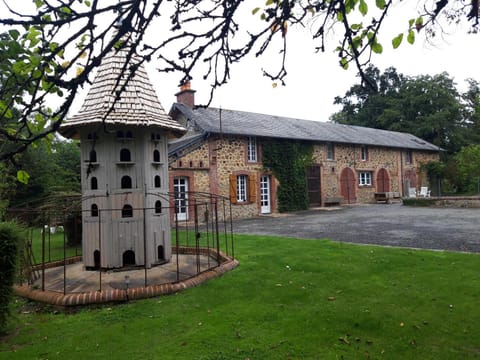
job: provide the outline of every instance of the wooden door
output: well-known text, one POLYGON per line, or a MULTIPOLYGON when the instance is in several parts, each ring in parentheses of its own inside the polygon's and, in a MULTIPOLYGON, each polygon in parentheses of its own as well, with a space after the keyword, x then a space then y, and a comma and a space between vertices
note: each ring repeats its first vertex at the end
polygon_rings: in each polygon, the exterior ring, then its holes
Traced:
POLYGON ((376 184, 377 192, 390 192, 390 181, 388 173, 386 169, 382 168, 378 171, 377 175, 376 184))
POLYGON ((349 167, 342 170, 340 178, 340 186, 341 194, 345 203, 356 203, 356 195, 355 176, 353 171, 349 167))
POLYGON ((320 169, 320 165, 314 165, 306 168, 307 187, 309 203, 310 206, 319 206, 321 203, 321 190, 320 169))

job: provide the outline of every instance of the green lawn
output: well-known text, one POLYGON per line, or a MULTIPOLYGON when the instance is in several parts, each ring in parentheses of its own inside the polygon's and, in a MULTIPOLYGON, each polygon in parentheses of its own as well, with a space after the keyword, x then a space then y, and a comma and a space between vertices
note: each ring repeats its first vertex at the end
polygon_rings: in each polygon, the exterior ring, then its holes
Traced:
POLYGON ((170 296, 98 308, 85 308, 74 313, 57 312, 50 308, 38 312, 18 300, 15 318, 16 328, 0 343, 0 359, 297 359, 463 359, 480 357, 480 255, 362 246, 323 241, 296 240, 284 238, 236 235, 236 253, 241 265, 237 269, 201 286, 170 296))
MULTIPOLYGON (((64 257, 64 239, 64 233, 59 231, 54 234, 45 233, 44 242, 45 240, 45 252, 44 254, 46 262, 57 260, 62 260, 64 257)), ((34 229, 28 229, 25 233, 25 239, 31 241, 32 250, 34 255, 34 263, 38 264, 42 262, 42 254, 43 236, 40 228, 36 228, 34 229)), ((81 245, 74 247, 66 247, 66 256, 69 257, 81 255, 81 245)))

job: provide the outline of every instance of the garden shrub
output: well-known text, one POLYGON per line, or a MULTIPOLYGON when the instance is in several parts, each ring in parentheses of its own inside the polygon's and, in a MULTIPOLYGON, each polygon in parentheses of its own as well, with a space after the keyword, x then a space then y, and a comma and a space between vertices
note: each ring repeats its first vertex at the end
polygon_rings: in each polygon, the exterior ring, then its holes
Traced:
POLYGON ((435 206, 436 201, 434 199, 424 198, 404 198, 403 201, 403 205, 408 206, 413 206, 428 207, 435 206))
POLYGON ((19 250, 22 249, 22 228, 17 223, 9 222, 1 222, 0 225, 0 332, 3 333, 6 329, 6 325, 9 313, 9 305, 13 295, 13 287, 19 256, 19 250))

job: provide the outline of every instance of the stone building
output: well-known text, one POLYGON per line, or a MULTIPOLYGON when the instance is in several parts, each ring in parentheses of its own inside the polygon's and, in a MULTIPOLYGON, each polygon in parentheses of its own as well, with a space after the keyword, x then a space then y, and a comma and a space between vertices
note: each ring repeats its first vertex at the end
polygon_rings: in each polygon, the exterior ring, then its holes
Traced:
MULTIPOLYGON (((277 189, 279 184, 272 172, 265 169, 262 163, 262 143, 271 138, 303 141, 313 145, 312 165, 307 170, 308 197, 311 206, 325 206, 336 203, 372 203, 376 201, 376 195, 388 193, 398 196, 407 196, 410 189, 428 185, 426 175, 420 166, 431 160, 438 160, 440 148, 410 134, 362 127, 303 120, 269 115, 213 108, 195 107, 194 91, 188 82, 176 95, 177 101, 170 110, 170 115, 188 129, 187 133, 179 139, 169 143, 170 190, 182 195, 182 205, 188 204, 188 191, 198 191, 216 194, 231 198, 233 205, 233 218, 240 218, 278 212, 277 189)), ((187 205, 180 208, 182 218, 187 220, 190 215, 187 205)))
POLYGON ((81 157, 82 212, 82 233, 83 261, 86 268, 99 269, 119 268, 126 266, 143 266, 147 267, 170 260, 171 255, 167 148, 168 138, 181 136, 185 131, 184 127, 171 118, 163 109, 143 65, 128 40, 124 40, 123 46, 112 50, 103 60, 82 106, 77 114, 67 119, 59 130, 65 137, 80 139, 81 157))

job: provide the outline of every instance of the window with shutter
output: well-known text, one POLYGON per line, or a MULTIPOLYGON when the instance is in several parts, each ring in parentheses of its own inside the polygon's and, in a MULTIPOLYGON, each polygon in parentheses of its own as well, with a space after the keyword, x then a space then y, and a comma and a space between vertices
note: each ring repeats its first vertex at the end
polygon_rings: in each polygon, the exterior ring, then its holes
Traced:
POLYGON ((230 200, 232 204, 245 203, 251 203, 256 202, 256 177, 253 175, 242 174, 238 175, 232 174, 230 176, 230 200))
POLYGON ((237 203, 240 202, 247 202, 248 198, 248 176, 246 175, 238 175, 237 178, 237 203))

